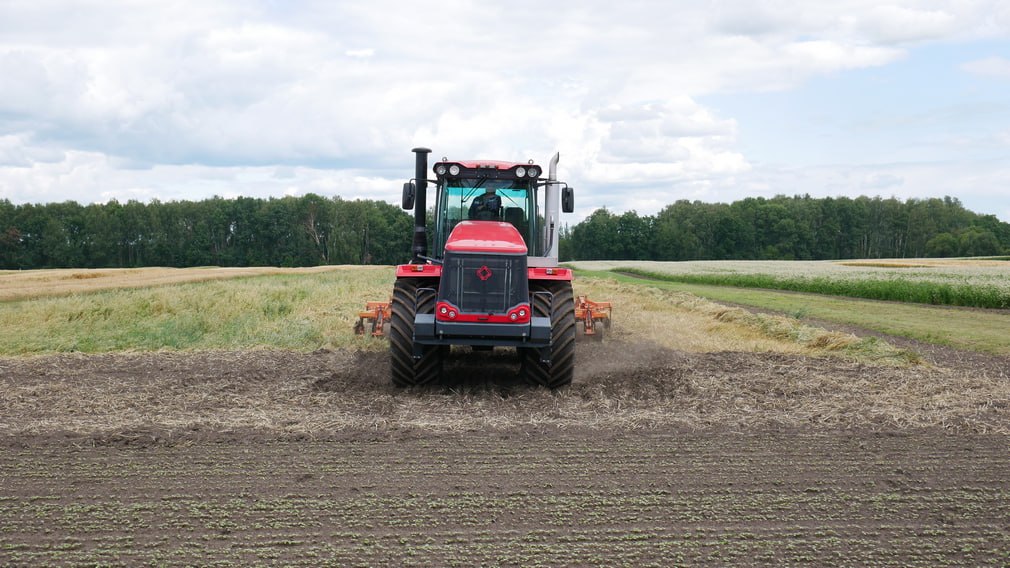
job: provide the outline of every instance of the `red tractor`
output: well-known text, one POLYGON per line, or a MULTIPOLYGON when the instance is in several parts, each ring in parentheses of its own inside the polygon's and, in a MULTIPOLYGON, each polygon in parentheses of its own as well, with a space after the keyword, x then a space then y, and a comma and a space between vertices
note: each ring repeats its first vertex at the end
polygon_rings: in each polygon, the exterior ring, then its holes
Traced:
POLYGON ((569 214, 574 208, 574 189, 555 178, 559 154, 552 158, 546 178, 543 169, 531 161, 527 163, 492 161, 440 161, 433 166, 434 180, 428 180, 427 148, 415 148, 415 178, 403 186, 403 209, 414 209, 415 224, 411 263, 397 266, 392 298, 389 331, 392 383, 402 387, 427 384, 438 378, 451 345, 467 345, 476 350, 490 350, 497 346, 515 347, 521 363, 521 374, 528 382, 554 389, 570 384, 573 378, 576 325, 571 270, 558 266, 559 209, 569 214), (433 253, 429 255, 426 198, 428 182, 435 185, 433 253))

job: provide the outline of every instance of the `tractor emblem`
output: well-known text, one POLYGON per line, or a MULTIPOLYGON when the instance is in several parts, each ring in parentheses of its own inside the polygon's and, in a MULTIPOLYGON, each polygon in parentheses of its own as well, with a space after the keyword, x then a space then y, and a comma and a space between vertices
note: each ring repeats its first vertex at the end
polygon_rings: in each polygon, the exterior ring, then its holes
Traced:
POLYGON ((481 281, 487 281, 492 275, 491 270, 485 265, 479 268, 476 272, 476 274, 481 281))

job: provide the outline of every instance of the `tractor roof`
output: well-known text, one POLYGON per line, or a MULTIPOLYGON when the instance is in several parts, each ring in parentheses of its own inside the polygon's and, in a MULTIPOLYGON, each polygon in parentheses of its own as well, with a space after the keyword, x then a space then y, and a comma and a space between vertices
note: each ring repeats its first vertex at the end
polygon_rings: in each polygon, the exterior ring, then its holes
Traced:
POLYGON ((525 166, 528 164, 517 162, 511 162, 496 160, 461 160, 455 162, 466 168, 491 168, 503 170, 512 168, 520 165, 525 166))
POLYGON ((543 169, 531 161, 526 163, 494 160, 474 160, 450 161, 446 159, 434 165, 433 170, 440 179, 469 178, 506 179, 519 179, 528 178, 528 181, 534 181, 543 173, 543 169))

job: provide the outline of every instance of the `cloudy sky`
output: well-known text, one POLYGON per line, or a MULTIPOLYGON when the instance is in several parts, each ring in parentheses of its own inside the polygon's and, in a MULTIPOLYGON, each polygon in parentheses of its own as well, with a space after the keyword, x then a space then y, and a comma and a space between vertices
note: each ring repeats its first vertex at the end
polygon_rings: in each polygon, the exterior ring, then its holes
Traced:
POLYGON ((814 196, 957 197, 970 209, 1010 221, 1010 1, 680 1, 476 2, 135 0, 97 1, 0 0, 0 196, 16 203, 74 200, 81 202, 316 194, 398 201, 400 185, 412 175, 412 146, 424 145, 440 157, 547 161, 554 151, 561 151, 560 176, 578 189, 575 222, 598 207, 651 214, 677 199, 728 202, 750 196, 809 193, 814 196))

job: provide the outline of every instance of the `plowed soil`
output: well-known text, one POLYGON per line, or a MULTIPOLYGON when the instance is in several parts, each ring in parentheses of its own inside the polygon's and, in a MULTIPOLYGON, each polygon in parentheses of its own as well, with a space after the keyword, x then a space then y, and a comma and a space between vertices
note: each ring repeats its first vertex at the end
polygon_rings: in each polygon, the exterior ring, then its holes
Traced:
POLYGON ((617 341, 579 344, 576 384, 558 394, 526 387, 515 379, 515 361, 508 353, 455 353, 444 383, 427 389, 397 390, 388 385, 388 356, 382 353, 254 351, 0 358, 0 565, 419 565, 600 566, 749 565, 1003 566, 1010 563, 1010 393, 1006 359, 934 353, 928 364, 908 367, 880 366, 844 359, 749 353, 688 353, 617 341))

